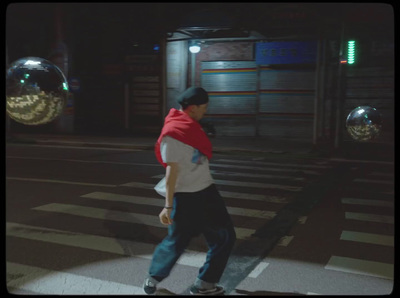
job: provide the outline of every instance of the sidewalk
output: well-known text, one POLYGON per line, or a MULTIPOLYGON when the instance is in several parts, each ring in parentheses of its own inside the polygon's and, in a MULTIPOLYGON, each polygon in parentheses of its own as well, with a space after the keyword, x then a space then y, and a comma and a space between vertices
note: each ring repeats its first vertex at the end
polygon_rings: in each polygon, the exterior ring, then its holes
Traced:
MULTIPOLYGON (((394 145, 382 143, 360 143, 350 142, 344 143, 341 150, 334 150, 328 146, 321 146, 317 147, 312 144, 312 140, 308 141, 297 139, 258 137, 218 137, 210 138, 213 145, 213 153, 240 153, 260 155, 260 154, 295 155, 306 155, 311 157, 355 159, 358 160, 394 161, 394 145)), ((6 143, 21 143, 30 144, 93 147, 148 150, 153 150, 158 136, 122 136, 117 137, 105 136, 55 134, 34 134, 12 133, 6 137, 6 143)))

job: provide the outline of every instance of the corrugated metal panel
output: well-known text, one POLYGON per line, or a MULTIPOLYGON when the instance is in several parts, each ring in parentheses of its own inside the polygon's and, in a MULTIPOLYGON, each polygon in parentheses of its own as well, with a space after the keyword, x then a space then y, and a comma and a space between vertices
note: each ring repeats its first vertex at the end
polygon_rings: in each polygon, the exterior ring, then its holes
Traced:
POLYGON ((260 92, 260 113, 299 113, 312 114, 314 111, 314 92, 304 92, 300 93, 294 92, 260 92))
POLYGON ((218 91, 216 92, 239 91, 257 91, 257 67, 254 62, 242 61, 233 62, 231 61, 222 61, 220 62, 202 62, 202 87, 209 92, 218 91))
POLYGON ((268 113, 269 115, 265 115, 259 118, 259 136, 269 136, 312 139, 313 126, 315 75, 315 71, 308 69, 272 69, 266 66, 261 66, 260 71, 260 101, 259 112, 262 114, 268 113))
POLYGON ((254 61, 222 61, 218 62, 202 62, 202 87, 208 91, 210 100, 207 115, 227 115, 216 118, 209 119, 213 124, 218 135, 223 136, 255 136, 256 132, 257 95, 257 67, 254 61), (255 115, 246 118, 240 117, 236 117, 236 115, 255 115))
POLYGON ((277 70, 266 67, 261 67, 260 72, 260 89, 263 90, 314 90, 315 86, 315 71, 311 70, 277 70))
POLYGON ((314 103, 315 71, 311 70, 287 70, 278 70, 263 66, 257 67, 254 61, 221 61, 219 62, 202 62, 202 86, 209 94, 210 101, 207 114, 211 116, 208 120, 214 125, 217 135, 236 136, 255 136, 257 133, 262 136, 289 136, 299 138, 312 138, 314 103), (263 117, 262 114, 271 114, 267 116, 263 117))
POLYGON ((218 118, 212 118, 206 117, 204 120, 213 124, 214 127, 218 136, 256 136, 256 121, 255 117, 238 117, 232 116, 228 117, 218 116, 218 118))
POLYGON ((218 95, 214 93, 209 93, 209 102, 207 114, 255 114, 257 110, 256 94, 244 95, 218 95))

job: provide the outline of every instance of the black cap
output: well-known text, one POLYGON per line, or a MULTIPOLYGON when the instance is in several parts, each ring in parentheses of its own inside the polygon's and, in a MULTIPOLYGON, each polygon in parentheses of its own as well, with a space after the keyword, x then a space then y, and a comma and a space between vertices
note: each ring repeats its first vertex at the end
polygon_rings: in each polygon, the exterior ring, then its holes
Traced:
POLYGON ((209 100, 207 92, 202 88, 200 87, 190 87, 179 96, 178 101, 179 104, 184 106, 195 105, 200 105, 208 103, 209 100))

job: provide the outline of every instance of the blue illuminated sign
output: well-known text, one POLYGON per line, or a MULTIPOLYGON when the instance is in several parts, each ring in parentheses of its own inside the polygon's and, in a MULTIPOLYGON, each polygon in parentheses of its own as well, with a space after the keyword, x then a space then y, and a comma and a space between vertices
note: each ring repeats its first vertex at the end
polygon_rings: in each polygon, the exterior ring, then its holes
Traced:
POLYGON ((316 41, 309 41, 305 42, 260 42, 256 43, 256 63, 260 65, 283 64, 307 64, 316 62, 317 53, 317 49, 318 45, 316 41))

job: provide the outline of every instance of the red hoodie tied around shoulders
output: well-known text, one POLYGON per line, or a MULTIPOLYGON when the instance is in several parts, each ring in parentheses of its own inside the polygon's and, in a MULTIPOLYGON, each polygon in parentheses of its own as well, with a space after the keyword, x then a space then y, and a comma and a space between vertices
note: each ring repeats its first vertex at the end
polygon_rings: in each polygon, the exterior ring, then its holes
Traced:
POLYGON ((168 165, 163 162, 161 155, 160 147, 163 137, 169 136, 177 140, 193 147, 199 150, 203 154, 210 160, 212 156, 212 145, 209 139, 199 123, 183 112, 172 108, 169 112, 165 119, 164 125, 155 146, 155 154, 157 159, 164 168, 168 165))

